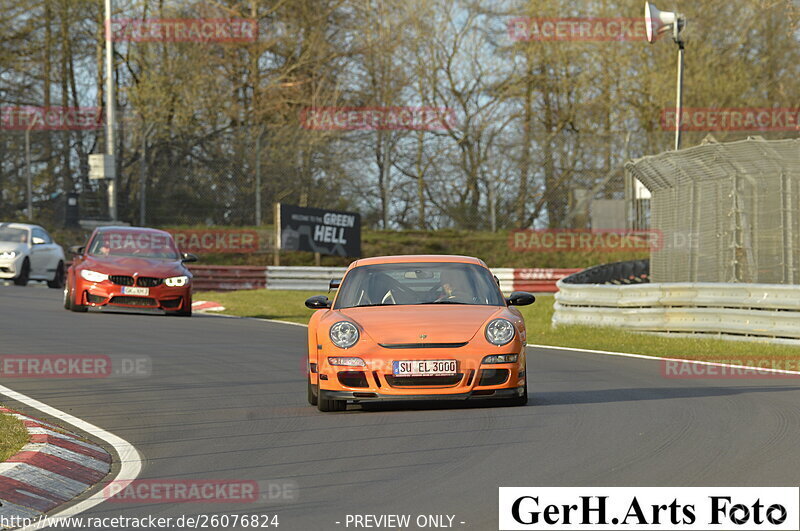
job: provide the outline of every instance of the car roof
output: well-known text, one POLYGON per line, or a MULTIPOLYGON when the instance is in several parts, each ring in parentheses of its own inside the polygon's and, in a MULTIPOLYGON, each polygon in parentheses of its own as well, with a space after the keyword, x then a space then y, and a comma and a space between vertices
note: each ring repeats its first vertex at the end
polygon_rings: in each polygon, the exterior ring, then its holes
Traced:
POLYGON ((40 226, 32 224, 19 223, 9 222, 0 223, 0 228, 6 227, 11 228, 24 229, 41 228, 40 226))
POLYGON ((396 263, 423 263, 427 262, 452 263, 460 263, 473 264, 488 268, 484 262, 480 259, 473 257, 458 255, 396 255, 392 256, 384 256, 364 258, 353 262, 350 266, 351 268, 368 265, 396 263))
POLYGON ((108 232, 108 231, 129 232, 152 233, 171 235, 169 232, 158 229, 150 228, 146 227, 126 226, 102 226, 95 229, 97 233, 108 232))

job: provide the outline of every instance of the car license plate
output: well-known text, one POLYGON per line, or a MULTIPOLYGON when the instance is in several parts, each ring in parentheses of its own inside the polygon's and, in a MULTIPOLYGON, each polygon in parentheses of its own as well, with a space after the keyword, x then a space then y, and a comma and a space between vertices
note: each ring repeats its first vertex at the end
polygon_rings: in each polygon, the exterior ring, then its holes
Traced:
POLYGON ((410 360, 406 361, 393 361, 393 372, 394 376, 399 377, 406 376, 410 377, 419 376, 450 376, 456 374, 457 366, 456 360, 410 360))
POLYGON ((122 293, 126 295, 130 295, 145 296, 149 295, 149 288, 143 287, 134 287, 122 286, 122 293))

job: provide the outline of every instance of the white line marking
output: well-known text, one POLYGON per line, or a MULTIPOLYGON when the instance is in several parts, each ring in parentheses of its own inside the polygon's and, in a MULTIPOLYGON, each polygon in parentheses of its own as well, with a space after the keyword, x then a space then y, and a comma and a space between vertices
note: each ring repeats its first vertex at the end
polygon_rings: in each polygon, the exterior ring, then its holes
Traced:
POLYGON ((260 321, 291 325, 294 326, 307 327, 307 324, 298 323, 289 321, 273 319, 242 316, 228 315, 230 314, 215 313, 214 316, 219 317, 238 319, 256 320, 260 321))
MULTIPOLYGON (((572 351, 606 355, 650 360, 673 361, 702 365, 741 369, 747 369, 780 374, 800 375, 800 371, 796 371, 748 366, 696 360, 692 360, 680 358, 673 358, 609 351, 586 349, 575 347, 566 347, 550 345, 530 344, 526 344, 527 347, 544 348, 550 349, 572 351)), ((307 327, 308 325, 286 321, 272 319, 258 318, 252 318, 261 321, 272 322, 307 327)))
POLYGON ((254 318, 257 320, 261 321, 278 323, 282 324, 286 324, 296 326, 305 327, 309 326, 306 324, 298 323, 282 320, 271 319, 261 318, 254 318))
MULTIPOLYGON (((63 421, 104 441, 115 449, 119 457, 121 466, 116 477, 107 481, 135 480, 141 472, 142 466, 142 457, 133 445, 121 438, 103 429, 67 413, 63 412, 48 405, 4 386, 0 385, 0 394, 4 395, 13 400, 20 402, 45 414, 63 421)), ((47 516, 74 516, 99 504, 106 501, 102 488, 88 498, 72 506, 47 516)), ((35 523, 20 530, 22 531, 32 531, 38 528, 35 523)))
POLYGON ((572 347, 565 347, 549 345, 529 344, 525 345, 529 347, 572 351, 614 356, 651 360, 672 361, 701 365, 750 370, 780 374, 800 375, 800 371, 758 367, 706 361, 654 356, 608 351, 587 349, 572 347))

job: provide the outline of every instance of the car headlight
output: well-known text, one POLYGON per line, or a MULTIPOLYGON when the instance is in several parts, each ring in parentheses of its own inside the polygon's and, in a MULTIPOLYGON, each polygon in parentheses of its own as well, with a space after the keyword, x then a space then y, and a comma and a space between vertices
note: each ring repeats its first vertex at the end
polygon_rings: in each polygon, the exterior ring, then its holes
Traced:
POLYGON ((80 271, 81 277, 86 280, 92 282, 101 282, 108 279, 108 275, 98 272, 90 270, 85 269, 80 271))
POLYGON ((487 340, 494 345, 499 346, 507 344, 514 338, 515 332, 515 327, 509 320, 501 318, 497 318, 488 323, 485 330, 485 335, 487 340))
POLYGON ((17 256, 17 252, 15 251, 3 251, 5 252, 0 252, 0 258, 5 259, 13 259, 17 256))
POLYGON ((329 335, 332 341, 337 347, 346 349, 352 347, 359 339, 359 333, 357 328, 353 323, 346 321, 340 321, 331 326, 329 335))
POLYGON ((516 363, 518 360, 518 354, 502 354, 500 355, 490 355, 485 357, 482 362, 484 364, 493 364, 516 363))
POLYGON ((342 366, 361 367, 366 366, 365 362, 361 358, 353 357, 328 357, 328 361, 330 365, 338 366, 342 366))
POLYGON ((170 287, 180 287, 185 286, 188 282, 188 276, 177 276, 175 277, 166 278, 164 281, 165 284, 170 287))

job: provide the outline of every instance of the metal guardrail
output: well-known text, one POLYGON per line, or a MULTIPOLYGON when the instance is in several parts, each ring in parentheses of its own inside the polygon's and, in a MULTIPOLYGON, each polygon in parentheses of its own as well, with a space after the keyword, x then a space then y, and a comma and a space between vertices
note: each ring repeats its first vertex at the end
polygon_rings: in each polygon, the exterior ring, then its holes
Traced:
POLYGON ((328 291, 329 287, 329 282, 334 279, 341 279, 346 271, 346 267, 306 267, 284 266, 268 266, 266 269, 267 281, 267 289, 284 290, 295 290, 328 291))
POLYGON ((638 331, 710 334, 771 338, 800 339, 800 285, 722 283, 655 283, 623 286, 606 284, 577 284, 559 280, 552 325, 575 324, 598 326, 614 326, 638 331))
POLYGON ((224 266, 202 265, 193 265, 189 267, 193 275, 193 289, 199 291, 227 291, 261 289, 267 287, 267 272, 264 266, 224 266))
MULTIPOLYGON (((328 290, 330 280, 342 278, 347 268, 342 267, 251 266, 212 266, 198 265, 189 267, 194 276, 194 288, 199 291, 209 290, 222 291, 260 289, 322 291, 328 290)), ((556 281, 580 270, 576 269, 530 269, 496 268, 491 271, 499 278, 501 290, 508 295, 511 291, 556 292, 556 281)))
MULTIPOLYGON (((327 291, 330 279, 341 279, 347 268, 313 267, 269 266, 267 270, 267 289, 327 291)), ((500 281, 500 289, 507 294, 516 291, 556 292, 556 281, 580 270, 576 269, 530 269, 496 268, 491 270, 500 281)))

